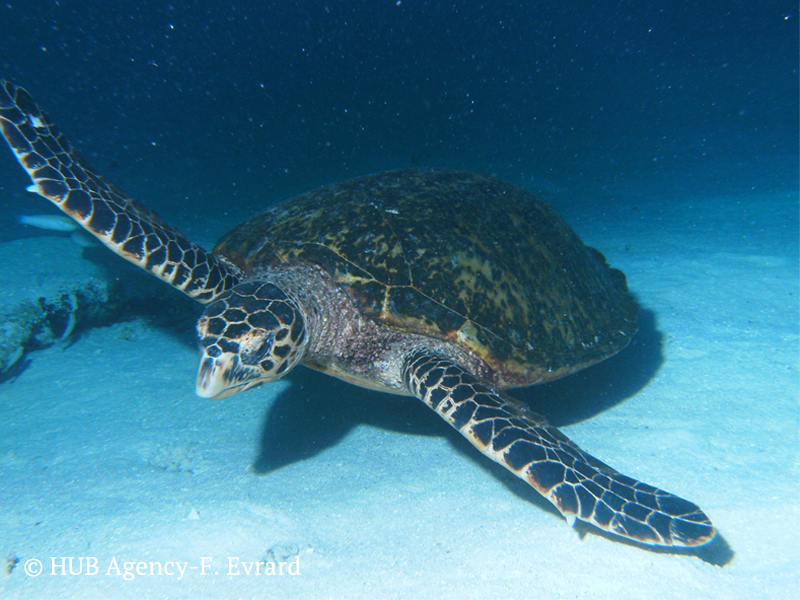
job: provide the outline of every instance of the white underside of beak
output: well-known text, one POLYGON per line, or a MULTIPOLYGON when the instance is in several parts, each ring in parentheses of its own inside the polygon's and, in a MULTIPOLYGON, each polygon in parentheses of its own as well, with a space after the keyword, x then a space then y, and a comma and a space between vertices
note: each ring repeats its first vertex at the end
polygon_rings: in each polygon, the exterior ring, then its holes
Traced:
POLYGON ((227 387, 221 385, 217 382, 216 384, 205 384, 198 381, 196 389, 196 394, 200 397, 216 400, 222 399, 242 391, 243 386, 227 387))
POLYGON ((257 380, 251 380, 238 383, 233 383, 225 376, 231 371, 232 355, 224 354, 217 358, 213 358, 202 352, 196 387, 196 392, 198 396, 215 400, 224 398, 255 387, 264 382, 257 380))
POLYGON ((200 365, 197 378, 196 391, 197 395, 204 398, 216 399, 220 399, 233 394, 237 391, 236 386, 232 387, 225 381, 224 374, 230 360, 226 355, 216 359, 210 357, 203 353, 201 357, 200 365))

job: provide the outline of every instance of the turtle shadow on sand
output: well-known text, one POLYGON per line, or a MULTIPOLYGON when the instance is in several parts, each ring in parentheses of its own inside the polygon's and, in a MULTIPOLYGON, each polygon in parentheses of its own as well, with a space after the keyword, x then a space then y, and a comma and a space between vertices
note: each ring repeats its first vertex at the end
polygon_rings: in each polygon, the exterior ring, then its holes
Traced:
MULTIPOLYGON (((484 464, 470 443, 445 423, 435 418, 430 409, 414 398, 387 394, 356 387, 307 368, 287 375, 292 385, 280 393, 266 411, 258 454, 253 466, 255 473, 264 474, 297 461, 310 458, 339 442, 350 430, 359 425, 368 425, 407 434, 446 436, 461 451, 484 464)), ((550 383, 511 390, 511 394, 547 418, 556 426, 567 426, 590 418, 614 406, 641 390, 658 370, 663 360, 661 348, 663 335, 657 330, 654 312, 644 309, 639 316, 639 330, 629 346, 618 354, 578 373, 550 383)))

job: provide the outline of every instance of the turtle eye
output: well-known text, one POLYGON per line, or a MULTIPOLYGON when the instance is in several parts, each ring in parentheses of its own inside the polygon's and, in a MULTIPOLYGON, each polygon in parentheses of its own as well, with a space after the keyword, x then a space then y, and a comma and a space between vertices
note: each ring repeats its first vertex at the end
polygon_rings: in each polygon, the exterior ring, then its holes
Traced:
POLYGON ((239 356, 242 364, 254 366, 261 362, 272 353, 274 341, 274 335, 272 332, 256 329, 248 332, 239 338, 239 356))

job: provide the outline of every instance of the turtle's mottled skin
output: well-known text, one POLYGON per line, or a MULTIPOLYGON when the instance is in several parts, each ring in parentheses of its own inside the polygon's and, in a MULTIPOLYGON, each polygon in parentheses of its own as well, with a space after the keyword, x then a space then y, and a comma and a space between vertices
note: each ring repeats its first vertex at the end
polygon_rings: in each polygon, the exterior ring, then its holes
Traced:
POLYGON ((5 82, 0 87, 0 128, 16 157, 32 178, 34 190, 55 204, 113 251, 207 306, 197 328, 202 351, 196 391, 203 397, 221 398, 272 381, 301 363, 364 387, 418 397, 485 454, 533 486, 570 520, 581 519, 607 531, 644 544, 667 546, 703 546, 717 534, 707 516, 693 503, 619 473, 588 454, 502 389, 555 379, 606 358, 624 348, 636 331, 637 307, 621 272, 609 267, 600 252, 587 247, 553 210, 524 190, 491 177, 458 171, 408 170, 384 173, 324 187, 273 207, 229 232, 210 254, 94 172, 77 154, 24 90, 5 82))

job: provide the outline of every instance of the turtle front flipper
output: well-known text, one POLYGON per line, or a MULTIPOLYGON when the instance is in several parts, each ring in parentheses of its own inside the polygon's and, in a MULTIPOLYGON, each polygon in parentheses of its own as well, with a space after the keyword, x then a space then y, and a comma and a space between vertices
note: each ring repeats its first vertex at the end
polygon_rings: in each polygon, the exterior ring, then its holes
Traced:
POLYGON ((198 301, 208 303, 238 282, 236 269, 187 239, 183 234, 99 175, 75 151, 68 141, 39 108, 27 91, 3 80, 0 84, 0 130, 20 163, 34 181, 31 189, 52 202, 114 252, 149 272, 198 301))
POLYGON ((483 453, 527 482, 551 502, 572 523, 576 518, 590 523, 604 530, 644 544, 659 546, 700 546, 711 541, 717 533, 708 517, 693 503, 619 473, 583 451, 558 430, 511 398, 491 389, 450 361, 422 353, 415 355, 405 364, 404 377, 408 389, 455 428, 483 453))

